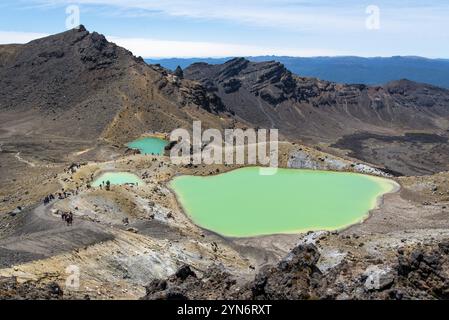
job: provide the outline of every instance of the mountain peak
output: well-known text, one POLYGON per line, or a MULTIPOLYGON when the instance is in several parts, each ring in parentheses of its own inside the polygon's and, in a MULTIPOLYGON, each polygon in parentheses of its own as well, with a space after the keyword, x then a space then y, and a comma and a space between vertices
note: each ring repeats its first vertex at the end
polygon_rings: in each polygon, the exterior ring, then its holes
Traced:
POLYGON ((54 63, 61 59, 71 61, 71 64, 80 62, 90 70, 96 69, 100 69, 113 64, 131 65, 137 62, 144 64, 143 60, 135 57, 131 52, 108 41, 104 35, 96 32, 89 32, 84 25, 57 34, 35 40, 24 45, 20 45, 20 49, 15 61, 15 64, 36 66, 45 63, 54 63))
MULTIPOLYGON (((205 112, 217 114, 226 111, 219 98, 208 92, 197 83, 182 79, 182 70, 178 70, 178 77, 174 77, 164 69, 151 67, 142 60, 133 56, 131 52, 108 41, 105 36, 96 32, 90 32, 83 26, 21 45, 0 47, 0 111, 33 113, 39 121, 52 122, 44 130, 53 134, 72 136, 95 139, 103 135, 112 141, 122 142, 140 135, 151 127, 166 132, 180 126, 193 113, 198 113, 195 119, 200 118, 205 112), (130 125, 135 122, 139 125, 130 125)), ((212 121, 218 126, 222 125, 222 119, 218 117, 212 121)))
POLYGON ((244 58, 235 58, 228 61, 224 64, 220 73, 220 76, 224 78, 228 78, 236 76, 238 74, 247 67, 250 63, 250 61, 249 61, 244 58))
POLYGON ((243 64, 245 64, 249 62, 249 60, 243 57, 236 57, 234 58, 233 58, 227 61, 224 65, 243 64))
POLYGON ((201 81, 205 87, 212 91, 216 91, 221 86, 226 94, 236 93, 241 89, 256 95, 272 105, 276 105, 288 99, 293 96, 296 89, 296 83, 291 72, 285 68, 283 64, 274 61, 262 62, 252 62, 244 58, 234 58, 221 65, 206 65, 196 64, 189 67, 185 70, 185 74, 188 78, 201 81))

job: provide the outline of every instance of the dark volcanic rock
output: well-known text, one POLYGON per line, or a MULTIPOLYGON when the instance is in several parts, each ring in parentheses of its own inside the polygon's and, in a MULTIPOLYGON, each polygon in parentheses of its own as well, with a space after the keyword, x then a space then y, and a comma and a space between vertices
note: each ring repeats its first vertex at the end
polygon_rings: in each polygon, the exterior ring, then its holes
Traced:
POLYGON ((236 289, 236 280, 228 273, 222 270, 220 267, 214 266, 209 269, 203 277, 198 278, 188 266, 184 266, 174 275, 165 281, 163 280, 153 280, 146 288, 146 295, 143 299, 147 300, 194 299, 223 299, 227 298, 231 299, 235 299, 242 295, 242 293, 237 293, 232 289, 236 289))
POLYGON ((283 300, 287 299, 294 300, 311 298, 313 295, 314 282, 318 281, 322 275, 320 271, 316 266, 320 256, 316 247, 312 245, 300 245, 294 249, 290 255, 285 260, 281 261, 277 267, 266 268, 258 274, 252 287, 253 299, 268 299, 283 300))
POLYGON ((397 268, 399 276, 399 282, 398 286, 404 296, 413 298, 449 299, 449 258, 446 250, 449 245, 447 241, 440 244, 437 248, 419 247, 406 254, 399 256, 397 268))
POLYGON ((240 80, 236 79, 231 79, 223 83, 223 87, 225 91, 225 93, 229 94, 235 92, 239 90, 242 84, 240 80))
MULTIPOLYGON (((446 250, 449 246, 449 241, 444 241, 439 244, 428 246, 421 246, 402 248, 397 252, 397 260, 383 264, 376 260, 370 261, 363 257, 348 257, 324 275, 317 266, 320 256, 317 248, 313 245, 299 245, 283 260, 278 265, 264 267, 256 276, 254 280, 244 284, 238 284, 229 273, 216 268, 212 268, 200 277, 179 277, 175 275, 166 280, 155 280, 147 286, 147 294, 143 299, 168 299, 173 296, 191 299, 252 299, 256 300, 273 299, 377 299, 449 299, 449 258, 446 250)), ((181 268, 187 272, 187 267, 181 268)))
POLYGON ((175 275, 178 279, 182 280, 186 280, 188 277, 192 277, 196 278, 197 277, 195 273, 193 272, 189 266, 185 265, 178 270, 175 275))
POLYGON ((42 286, 32 282, 27 282, 22 284, 18 283, 16 278, 0 278, 0 300, 59 300, 63 299, 63 291, 59 285, 55 283, 51 283, 48 285, 44 285, 42 286))
MULTIPOLYGON (((97 33, 90 33, 83 27, 52 36, 36 40, 18 47, 15 55, 10 58, 0 69, 0 91, 6 95, 0 95, 0 111, 19 112, 29 112, 34 111, 41 117, 48 118, 48 123, 40 129, 50 132, 57 129, 63 134, 68 131, 73 135, 92 137, 101 133, 121 108, 120 100, 115 98, 112 89, 125 77, 124 73, 127 68, 131 68, 138 63, 137 59, 128 51, 108 42, 104 36, 97 33), (79 129, 80 124, 86 125, 83 131, 79 129), (56 118, 59 122, 49 121, 56 118), (62 121, 63 125, 59 126, 62 121)), ((0 46, 0 57, 4 50, 8 50, 8 46, 0 46)))
POLYGON ((174 75, 181 79, 185 78, 184 77, 184 74, 182 69, 179 65, 174 72, 174 75))

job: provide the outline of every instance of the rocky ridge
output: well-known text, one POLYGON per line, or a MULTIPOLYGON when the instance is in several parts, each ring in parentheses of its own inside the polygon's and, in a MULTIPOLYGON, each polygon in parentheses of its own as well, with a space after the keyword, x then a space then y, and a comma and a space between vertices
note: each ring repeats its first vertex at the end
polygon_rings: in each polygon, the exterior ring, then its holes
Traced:
POLYGON ((390 170, 405 175, 416 175, 429 174, 449 170, 449 163, 441 151, 448 149, 449 125, 449 90, 405 80, 395 81, 382 86, 348 85, 294 75, 281 64, 273 61, 261 62, 251 62, 243 58, 236 58, 220 65, 210 65, 203 63, 196 63, 184 70, 185 78, 198 81, 209 91, 219 96, 227 108, 240 120, 253 127, 276 128, 285 136, 294 141, 298 140, 313 145, 319 144, 331 147, 330 151, 341 154, 348 150, 353 157, 385 167, 390 170))

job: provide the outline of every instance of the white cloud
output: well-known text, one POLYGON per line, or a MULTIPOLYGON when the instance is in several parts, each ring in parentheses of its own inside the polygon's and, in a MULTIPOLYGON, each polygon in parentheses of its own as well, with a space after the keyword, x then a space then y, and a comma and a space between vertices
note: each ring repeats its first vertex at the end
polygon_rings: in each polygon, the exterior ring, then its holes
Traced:
POLYGON ((19 44, 26 43, 33 40, 47 36, 47 34, 39 33, 18 32, 4 31, 0 31, 0 44, 19 44))
MULTIPOLYGON (((302 50, 300 49, 278 48, 263 47, 228 43, 210 42, 178 41, 172 41, 143 38, 130 38, 107 36, 107 39, 131 51, 134 55, 148 58, 177 57, 217 57, 240 56, 275 55, 302 56, 334 55, 337 53, 329 50, 313 49, 302 50)), ((0 31, 0 44, 24 43, 47 36, 47 34, 35 33, 0 31)))
POLYGON ((346 6, 342 9, 332 4, 322 5, 314 4, 307 0, 75 0, 34 0, 34 2, 49 6, 74 4, 85 5, 98 5, 119 8, 128 14, 134 9, 139 17, 146 13, 150 15, 159 13, 169 16, 208 20, 217 20, 228 21, 255 26, 282 27, 298 30, 337 29, 363 28, 365 16, 364 7, 355 8, 346 6))
MULTIPOLYGON (((217 56, 276 55, 306 56, 329 55, 393 55, 406 54, 440 56, 447 46, 449 5, 441 0, 425 4, 417 0, 375 0, 380 8, 380 30, 366 30, 366 6, 358 0, 343 0, 338 4, 333 0, 136 0, 26 0, 39 6, 60 8, 70 4, 77 4, 81 6, 82 14, 88 10, 98 13, 129 17, 135 15, 139 17, 156 15, 174 18, 182 22, 174 25, 173 29, 164 29, 165 34, 170 34, 171 41, 156 39, 139 39, 127 28, 120 32, 121 38, 110 37, 119 44, 144 57, 200 56, 217 56), (235 37, 230 40, 220 40, 208 30, 208 26, 225 27, 213 24, 218 21, 224 21, 236 24, 243 30, 242 35, 235 33, 235 37), (177 28, 185 22, 194 19, 205 23, 192 25, 216 42, 191 41, 177 28), (253 26, 266 28, 270 31, 265 43, 260 43, 264 30, 253 26), (280 39, 273 39, 274 30, 281 35, 280 39), (256 33, 258 41, 248 35, 256 33), (284 43, 291 48, 281 47, 280 43, 284 43), (328 46, 337 50, 325 50, 328 46), (240 45, 231 42, 244 43, 240 45), (222 43, 228 41, 232 43, 222 43)), ((10 39, 2 42, 23 42, 17 39, 26 39, 27 35, 11 34, 0 36, 10 39)), ((226 34, 227 39, 234 34, 226 34)), ((109 30, 110 35, 117 31, 109 30)), ((117 19, 117 24, 123 22, 117 19)))
POLYGON ((170 41, 153 39, 133 38, 108 37, 109 40, 131 51, 136 55, 146 57, 158 58, 163 57, 218 57, 241 56, 275 55, 298 56, 309 56, 332 55, 336 55, 336 51, 317 49, 309 49, 305 50, 297 49, 263 47, 228 43, 210 42, 176 41, 170 41))
MULTIPOLYGON (((129 16, 135 15, 140 17, 147 15, 151 16, 158 13, 166 16, 215 21, 225 21, 253 26, 260 26, 297 32, 304 31, 309 31, 317 33, 354 32, 361 32, 365 31, 366 9, 367 3, 357 0, 336 1, 332 0, 190 0, 31 0, 36 4, 48 6, 58 6, 72 4, 77 4, 83 6, 102 6, 102 10, 109 8, 114 8, 123 14, 129 16)), ((373 3, 381 8, 383 22, 388 23, 388 32, 402 33, 422 29, 433 32, 438 31, 442 27, 447 28, 447 15, 449 11, 449 5, 441 0, 423 3, 417 0, 377 0, 373 3)))

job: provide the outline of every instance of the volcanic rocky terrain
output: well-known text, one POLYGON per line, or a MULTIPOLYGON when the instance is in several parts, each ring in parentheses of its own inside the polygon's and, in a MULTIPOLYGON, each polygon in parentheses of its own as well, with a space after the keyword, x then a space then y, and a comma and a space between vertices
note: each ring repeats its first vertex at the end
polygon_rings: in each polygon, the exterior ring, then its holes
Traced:
POLYGON ((282 134, 292 140, 322 146, 334 153, 341 154, 341 150, 347 150, 351 156, 374 163, 400 175, 430 174, 449 170, 448 153, 449 121, 449 91, 438 87, 402 80, 386 84, 380 87, 371 87, 364 85, 344 85, 311 78, 304 78, 294 75, 278 62, 251 62, 243 58, 238 58, 221 65, 210 65, 196 62, 184 71, 185 78, 200 81, 208 91, 219 96, 228 110, 232 111, 238 119, 251 125, 267 128, 278 128, 282 134))
POLYGON ((253 63, 243 59, 234 59, 222 65, 195 64, 185 70, 169 71, 157 65, 149 65, 128 51, 115 45, 98 33, 91 33, 82 27, 22 45, 0 45, 0 298, 13 299, 140 299, 200 298, 299 299, 389 299, 448 298, 449 180, 449 90, 403 80, 377 87, 338 84, 294 75, 280 64, 272 62, 253 63), (392 178, 401 185, 400 191, 387 195, 366 221, 341 231, 245 238, 226 238, 198 227, 186 216, 167 183, 178 174, 209 175, 233 170, 235 166, 215 165, 174 165, 167 156, 145 156, 127 149, 125 143, 144 135, 166 136, 175 128, 191 129, 193 120, 201 120, 204 128, 279 128, 281 134, 279 163, 283 167, 358 172, 392 178), (127 171, 137 174, 146 184, 95 188, 90 185, 97 175, 110 171, 127 171), (68 227, 60 218, 63 211, 74 212, 74 225, 68 227), (80 287, 74 288, 66 282, 75 270, 79 272, 80 287), (42 205, 42 199, 51 193, 58 196, 50 204, 42 205))

